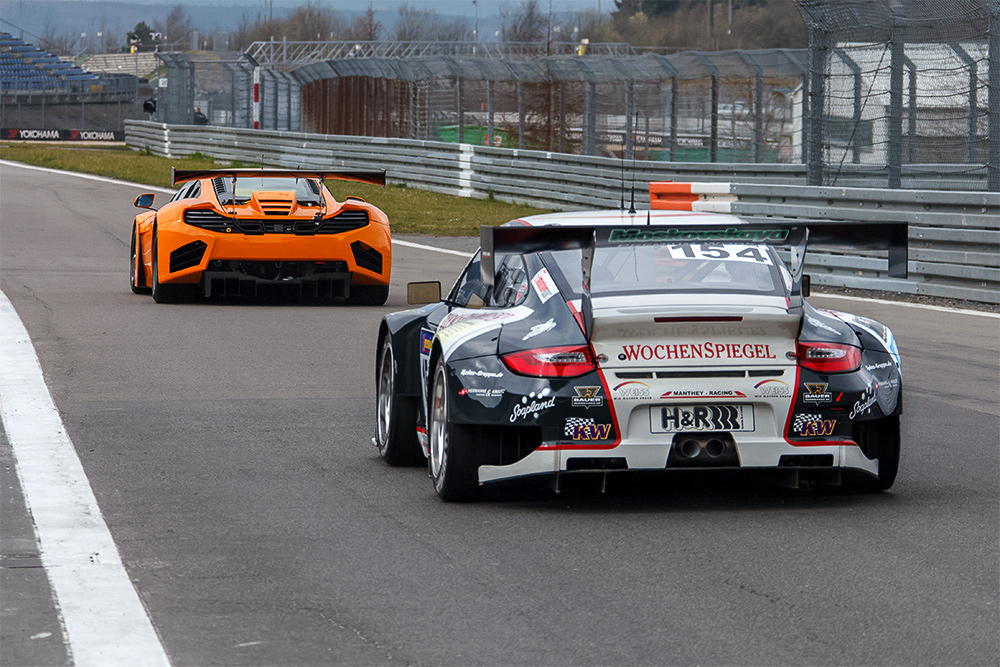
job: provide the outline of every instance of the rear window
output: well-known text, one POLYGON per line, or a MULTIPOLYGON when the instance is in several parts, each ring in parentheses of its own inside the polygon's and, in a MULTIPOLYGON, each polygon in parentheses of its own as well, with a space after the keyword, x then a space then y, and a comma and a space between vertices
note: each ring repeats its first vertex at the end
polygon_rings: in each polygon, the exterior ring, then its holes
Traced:
MULTIPOLYGON (((674 292, 716 292, 761 294, 785 296, 784 285, 777 265, 780 261, 769 247, 761 245, 727 244, 683 244, 645 245, 630 246, 604 246, 596 249, 591 278, 591 293, 605 295, 674 292)), ((582 292, 581 250, 562 250, 548 253, 547 263, 554 262, 570 290, 578 297, 582 292)))
MULTIPOLYGON (((294 192, 298 203, 321 203, 319 185, 312 179, 300 178, 248 177, 238 177, 236 181, 236 201, 241 202, 248 201, 254 192, 261 191, 271 191, 294 192)), ((220 201, 227 201, 231 199, 232 179, 220 177, 214 180, 220 201)))

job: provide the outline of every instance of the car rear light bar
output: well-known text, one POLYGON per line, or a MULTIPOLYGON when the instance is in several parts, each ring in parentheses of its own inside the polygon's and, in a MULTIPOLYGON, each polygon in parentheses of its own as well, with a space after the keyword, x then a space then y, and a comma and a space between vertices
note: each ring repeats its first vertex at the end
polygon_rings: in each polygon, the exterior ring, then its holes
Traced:
POLYGON ((507 354, 501 357, 504 363, 512 372, 522 375, 537 377, 578 377, 596 369, 596 364, 589 346, 562 346, 519 351, 507 354))
POLYGON ((861 359, 861 350, 855 346, 825 342, 807 342, 797 341, 796 358, 800 366, 821 373, 839 373, 855 371, 860 367, 861 359))

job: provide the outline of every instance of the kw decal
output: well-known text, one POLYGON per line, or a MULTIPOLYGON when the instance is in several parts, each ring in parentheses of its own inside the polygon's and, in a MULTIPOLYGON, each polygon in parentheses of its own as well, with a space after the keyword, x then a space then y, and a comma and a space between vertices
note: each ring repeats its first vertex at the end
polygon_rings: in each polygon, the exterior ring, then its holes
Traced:
POLYGON ((573 440, 605 440, 611 437, 612 431, 612 424, 598 424, 576 425, 572 427, 573 431, 571 436, 573 440))
POLYGON ((798 435, 804 437, 827 437, 832 435, 836 423, 836 419, 822 419, 819 415, 809 414, 800 414, 795 417, 793 424, 793 432, 798 435))

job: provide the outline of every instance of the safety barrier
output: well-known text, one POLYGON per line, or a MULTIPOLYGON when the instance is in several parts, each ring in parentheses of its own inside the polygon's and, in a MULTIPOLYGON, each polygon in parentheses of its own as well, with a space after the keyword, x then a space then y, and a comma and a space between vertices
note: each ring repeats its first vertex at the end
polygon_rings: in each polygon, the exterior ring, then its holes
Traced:
POLYGON ((290 168, 306 167, 385 168, 390 182, 462 196, 491 197, 559 210, 620 207, 634 201, 638 209, 650 206, 649 182, 676 181, 709 185, 711 192, 697 193, 700 210, 730 212, 748 220, 818 220, 907 221, 910 227, 909 280, 887 278, 885 260, 870 252, 810 252, 806 266, 815 284, 874 289, 1000 303, 1000 193, 936 189, 964 176, 955 165, 942 165, 935 173, 931 164, 909 174, 910 183, 933 182, 937 188, 893 190, 852 187, 816 187, 803 185, 805 169, 802 165, 627 162, 606 158, 427 141, 264 131, 217 127, 171 126, 143 121, 126 121, 126 141, 131 147, 174 158, 199 153, 221 160, 290 168))

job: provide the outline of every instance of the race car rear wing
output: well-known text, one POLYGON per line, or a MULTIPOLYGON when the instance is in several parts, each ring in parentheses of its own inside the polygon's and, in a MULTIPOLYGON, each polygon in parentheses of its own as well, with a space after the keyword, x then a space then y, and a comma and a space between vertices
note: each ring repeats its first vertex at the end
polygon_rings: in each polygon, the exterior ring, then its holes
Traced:
POLYGON ((493 285, 497 254, 541 252, 562 249, 578 248, 582 249, 583 289, 582 307, 588 339, 592 328, 590 281, 594 252, 597 246, 622 246, 644 244, 703 244, 724 243, 761 244, 790 248, 792 283, 790 310, 802 310, 802 279, 806 246, 837 249, 888 250, 888 277, 906 278, 908 257, 908 226, 906 222, 786 222, 734 224, 728 223, 652 225, 548 226, 533 227, 523 226, 481 227, 481 278, 484 284, 493 285))
POLYGON ((241 177, 294 178, 325 179, 346 180, 372 184, 381 186, 385 186, 385 171, 338 170, 334 171, 322 170, 301 170, 258 168, 240 168, 197 170, 179 170, 171 167, 171 179, 174 186, 187 181, 204 178, 224 177, 233 178, 241 177))

